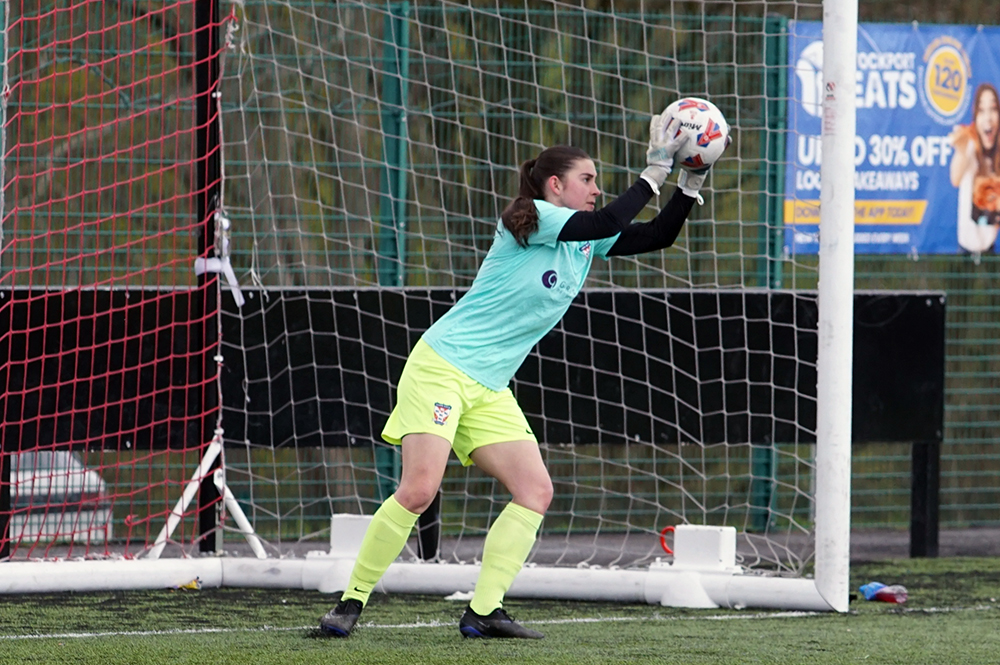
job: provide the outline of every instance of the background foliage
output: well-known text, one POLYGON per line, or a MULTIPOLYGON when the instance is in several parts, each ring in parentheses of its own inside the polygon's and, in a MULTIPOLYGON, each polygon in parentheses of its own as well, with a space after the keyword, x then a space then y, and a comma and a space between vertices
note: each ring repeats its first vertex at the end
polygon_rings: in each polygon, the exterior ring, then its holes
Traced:
MULTIPOLYGON (((513 192, 515 167, 547 144, 570 141, 587 149, 598 163, 605 192, 624 191, 642 163, 647 116, 679 94, 698 94, 716 100, 736 127, 735 145, 713 174, 709 202, 694 215, 676 251, 595 267, 589 285, 624 287, 762 287, 768 260, 765 131, 776 120, 764 97, 765 15, 820 20, 820 2, 581 2, 555 5, 501 1, 460 4, 415 0, 398 14, 407 22, 406 75, 397 79, 398 101, 386 100, 388 51, 401 40, 381 3, 246 0, 222 3, 224 51, 221 97, 225 211, 233 223, 233 260, 242 283, 275 286, 468 285, 488 247, 497 215, 513 192)), ((194 218, 192 5, 188 2, 92 2, 26 0, 10 4, 8 43, 2 273, 5 285, 189 285, 202 221, 194 218), (48 265, 45 278, 32 268, 48 265)), ((857 257, 857 289, 940 289, 948 294, 947 393, 941 522, 949 528, 1000 524, 998 429, 1000 418, 1000 351, 994 330, 1000 318, 1000 292, 995 288, 996 256, 857 257)), ((909 452, 906 446, 873 445, 855 450, 855 526, 902 527, 908 522, 909 452)), ((958 3, 861 1, 860 20, 970 23, 999 21, 993 0, 958 3)), ((783 259, 783 288, 814 288, 816 275, 811 258, 783 259)))

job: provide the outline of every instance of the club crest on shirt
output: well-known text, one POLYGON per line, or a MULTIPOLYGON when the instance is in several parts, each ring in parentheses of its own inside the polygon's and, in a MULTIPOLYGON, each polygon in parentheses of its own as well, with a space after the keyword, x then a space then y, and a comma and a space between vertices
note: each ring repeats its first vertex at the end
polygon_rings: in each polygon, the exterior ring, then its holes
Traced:
POLYGON ((592 246, 590 241, 585 241, 580 245, 579 250, 583 253, 585 257, 589 257, 591 253, 592 246))
POLYGON ((451 412, 452 406, 439 403, 435 403, 434 406, 433 418, 434 424, 440 425, 444 426, 451 412))

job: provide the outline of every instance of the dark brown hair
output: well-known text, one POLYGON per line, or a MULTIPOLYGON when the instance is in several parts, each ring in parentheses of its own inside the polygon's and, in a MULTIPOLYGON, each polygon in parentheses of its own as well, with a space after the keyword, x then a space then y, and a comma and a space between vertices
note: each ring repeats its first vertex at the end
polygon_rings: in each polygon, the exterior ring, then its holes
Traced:
POLYGON ((1000 173, 1000 136, 1000 132, 995 128, 994 144, 991 150, 987 153, 982 144, 976 123, 979 113, 979 105, 984 94, 989 93, 993 96, 994 102, 1000 107, 1000 95, 995 87, 988 83, 983 83, 978 86, 974 96, 972 111, 972 130, 976 136, 975 147, 978 160, 977 165, 977 174, 986 175, 983 171, 984 164, 988 162, 992 169, 993 175, 1000 173))
POLYGON ((520 246, 526 247, 528 237, 538 229, 538 214, 534 203, 534 199, 544 199, 544 184, 553 174, 561 180, 577 161, 591 158, 583 149, 561 145, 548 148, 540 153, 537 158, 526 161, 520 166, 520 178, 518 195, 502 212, 501 219, 505 227, 513 236, 520 246))

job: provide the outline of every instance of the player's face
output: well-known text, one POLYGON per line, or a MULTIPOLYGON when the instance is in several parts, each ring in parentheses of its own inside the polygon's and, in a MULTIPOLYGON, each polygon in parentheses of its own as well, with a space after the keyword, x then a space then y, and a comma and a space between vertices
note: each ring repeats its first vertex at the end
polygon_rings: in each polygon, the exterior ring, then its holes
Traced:
POLYGON ((990 150, 996 145, 1000 126, 1000 105, 995 95, 988 91, 981 95, 976 111, 976 127, 983 149, 990 150))
POLYGON ((557 199, 554 203, 570 209, 581 211, 590 211, 594 210, 597 198, 601 193, 596 184, 596 168, 594 162, 589 159, 578 159, 558 182, 555 193, 557 199))

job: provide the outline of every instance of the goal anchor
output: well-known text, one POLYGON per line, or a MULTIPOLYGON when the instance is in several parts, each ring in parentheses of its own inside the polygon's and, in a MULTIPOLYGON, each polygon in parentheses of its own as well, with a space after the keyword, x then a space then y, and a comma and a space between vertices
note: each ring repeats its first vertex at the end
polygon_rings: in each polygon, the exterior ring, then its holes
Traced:
MULTIPOLYGON (((201 483, 222 451, 222 446, 219 431, 207 448, 203 457, 156 539, 153 546, 144 559, 155 560, 159 558, 166 544, 197 492, 201 483)), ((226 483, 223 470, 219 468, 213 473, 213 480, 223 498, 225 508, 230 513, 258 559, 266 559, 267 555, 259 538, 226 483)))

